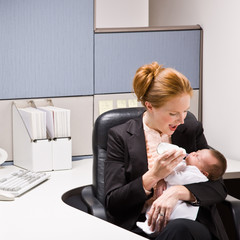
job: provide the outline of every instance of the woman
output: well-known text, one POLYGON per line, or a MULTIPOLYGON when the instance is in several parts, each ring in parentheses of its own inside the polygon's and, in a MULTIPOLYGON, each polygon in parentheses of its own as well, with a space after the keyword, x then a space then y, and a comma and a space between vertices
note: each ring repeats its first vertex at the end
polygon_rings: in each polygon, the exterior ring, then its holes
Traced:
POLYGON ((173 69, 160 66, 156 62, 140 67, 137 71, 133 81, 133 86, 136 96, 146 109, 142 115, 123 124, 113 128, 109 132, 108 141, 107 158, 105 166, 105 179, 106 207, 109 220, 115 224, 152 239, 162 240, 167 239, 197 239, 201 240, 216 239, 224 240, 228 239, 216 209, 216 203, 224 200, 226 196, 226 190, 221 180, 172 187, 163 192, 164 186, 163 178, 167 176, 183 158, 182 152, 174 150, 167 152, 160 156, 156 152, 157 145, 161 142, 167 142, 175 144, 183 148, 188 152, 196 151, 208 147, 203 131, 202 126, 188 110, 190 106, 190 98, 192 94, 192 89, 189 82, 185 76, 173 69), (168 222, 170 215, 178 200, 187 201, 194 205, 199 205, 200 207, 196 221, 184 219, 178 219, 168 222), (146 209, 152 202, 152 206, 148 214, 149 224, 152 229, 159 229, 158 236, 146 236, 136 225, 136 221, 144 221, 146 209), (158 198, 154 197, 154 192, 163 193, 158 198))

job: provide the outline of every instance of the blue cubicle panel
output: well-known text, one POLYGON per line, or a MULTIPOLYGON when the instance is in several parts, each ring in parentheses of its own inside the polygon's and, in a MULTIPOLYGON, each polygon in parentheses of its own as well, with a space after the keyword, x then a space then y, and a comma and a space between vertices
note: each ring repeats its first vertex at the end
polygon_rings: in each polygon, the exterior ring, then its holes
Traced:
POLYGON ((0 0, 0 83, 1 87, 0 94, 0 99, 28 98, 41 97, 62 96, 85 95, 93 94, 93 0, 27 0, 16 0, 8 1, 0 0))
POLYGON ((199 86, 200 72, 200 54, 201 30, 174 30, 169 31, 159 31, 129 32, 95 33, 95 94, 130 92, 132 91, 132 80, 137 69, 144 64, 150 63, 156 61, 166 67, 171 67, 176 69, 183 73, 190 81, 193 88, 198 90, 199 86))

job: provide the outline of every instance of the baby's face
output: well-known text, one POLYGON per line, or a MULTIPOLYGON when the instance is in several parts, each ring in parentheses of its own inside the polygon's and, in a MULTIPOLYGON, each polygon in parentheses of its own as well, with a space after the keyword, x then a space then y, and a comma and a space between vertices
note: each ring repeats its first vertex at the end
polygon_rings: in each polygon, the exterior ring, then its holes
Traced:
POLYGON ((204 169, 204 167, 209 166, 211 164, 215 163, 216 160, 212 155, 210 151, 211 150, 205 149, 201 149, 203 150, 198 150, 197 152, 193 152, 188 155, 185 160, 187 165, 191 165, 195 166, 201 171, 205 170, 204 169))

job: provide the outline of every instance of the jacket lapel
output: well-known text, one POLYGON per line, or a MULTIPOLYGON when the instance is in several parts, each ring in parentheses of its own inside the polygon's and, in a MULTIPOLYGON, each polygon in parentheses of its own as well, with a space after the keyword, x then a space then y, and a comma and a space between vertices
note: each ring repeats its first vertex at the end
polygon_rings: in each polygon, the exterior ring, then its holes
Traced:
POLYGON ((129 152, 129 157, 131 165, 129 170, 135 175, 134 173, 139 176, 139 172, 141 174, 145 173, 148 169, 147 158, 146 146, 145 139, 144 130, 143 132, 142 113, 141 116, 140 116, 132 121, 131 122, 127 130, 129 136, 127 140, 127 144, 129 152))
POLYGON ((186 128, 187 127, 183 124, 179 126, 178 126, 174 133, 171 137, 172 143, 179 146, 183 146, 182 145, 184 142, 184 134, 183 134, 186 128))

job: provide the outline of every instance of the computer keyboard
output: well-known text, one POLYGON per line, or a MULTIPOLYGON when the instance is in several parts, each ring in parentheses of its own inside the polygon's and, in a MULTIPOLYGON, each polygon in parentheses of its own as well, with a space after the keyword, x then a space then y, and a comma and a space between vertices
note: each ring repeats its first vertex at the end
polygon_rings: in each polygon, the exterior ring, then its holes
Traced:
POLYGON ((26 170, 21 169, 14 172, 10 174, 6 175, 1 178, 0 179, 0 190, 5 192, 5 191, 12 194, 12 195, 16 197, 21 195, 27 191, 38 185, 46 180, 50 177, 50 174, 49 174, 42 172, 34 172, 26 170))

